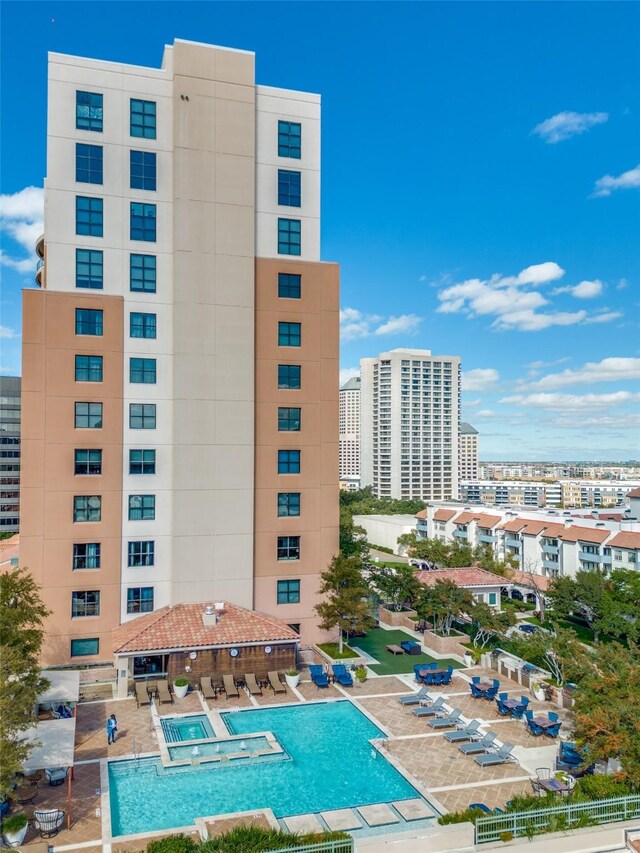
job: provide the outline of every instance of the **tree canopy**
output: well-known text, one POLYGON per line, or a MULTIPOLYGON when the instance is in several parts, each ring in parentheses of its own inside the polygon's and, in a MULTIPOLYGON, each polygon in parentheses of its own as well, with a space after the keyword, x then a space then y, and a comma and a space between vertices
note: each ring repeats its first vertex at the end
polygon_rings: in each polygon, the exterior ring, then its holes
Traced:
POLYGON ((322 582, 319 592, 326 598, 314 607, 320 619, 319 627, 323 630, 330 631, 337 627, 339 631, 339 652, 343 650, 343 635, 345 631, 352 632, 366 631, 373 625, 374 621, 369 613, 368 588, 363 578, 361 560, 355 556, 347 557, 339 554, 334 556, 328 568, 321 574, 322 582))
POLYGON ((471 592, 458 586, 450 580, 436 580, 434 586, 424 586, 420 597, 416 604, 416 610, 421 618, 427 619, 433 623, 436 631, 444 635, 449 635, 453 626, 453 622, 463 614, 471 614, 475 605, 474 599, 471 592))

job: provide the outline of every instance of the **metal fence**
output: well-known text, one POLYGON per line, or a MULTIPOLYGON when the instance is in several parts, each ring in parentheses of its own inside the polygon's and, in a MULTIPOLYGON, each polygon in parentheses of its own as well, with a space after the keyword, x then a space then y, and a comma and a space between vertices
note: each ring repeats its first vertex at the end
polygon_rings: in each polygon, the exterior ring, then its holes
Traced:
POLYGON ((504 832, 510 834, 515 838, 574 828, 590 824, 601 824, 627 820, 640 816, 640 793, 621 797, 574 803, 569 802, 554 807, 502 814, 478 819, 475 825, 475 844, 504 840, 501 836, 504 832))
POLYGON ((340 839, 333 839, 287 848, 285 853, 353 853, 354 849, 354 840, 352 836, 340 839))

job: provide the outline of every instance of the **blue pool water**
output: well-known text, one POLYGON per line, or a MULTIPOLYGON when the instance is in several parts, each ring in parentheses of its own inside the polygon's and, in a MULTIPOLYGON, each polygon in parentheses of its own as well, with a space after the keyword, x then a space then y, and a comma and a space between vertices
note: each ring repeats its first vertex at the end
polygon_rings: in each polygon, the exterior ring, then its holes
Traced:
POLYGON ((399 772, 370 746, 367 740, 385 735, 349 701, 260 709, 223 714, 229 732, 237 734, 271 730, 291 759, 277 760, 277 756, 200 765, 196 767, 164 768, 159 758, 109 763, 112 836, 164 829, 191 824, 196 817, 270 807, 278 818, 292 815, 417 797, 418 793, 399 772))
POLYGON ((161 718, 161 722, 163 733, 167 742, 172 743, 182 741, 206 739, 214 737, 214 732, 206 715, 193 715, 182 717, 171 717, 161 718))

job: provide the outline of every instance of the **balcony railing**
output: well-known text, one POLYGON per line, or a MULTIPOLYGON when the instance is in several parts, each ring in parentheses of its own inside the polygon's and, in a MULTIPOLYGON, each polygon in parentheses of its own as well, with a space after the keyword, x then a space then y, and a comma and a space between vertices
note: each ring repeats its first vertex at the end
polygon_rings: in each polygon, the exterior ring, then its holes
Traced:
POLYGON ((42 286, 43 282, 42 280, 43 278, 44 262, 43 258, 39 258, 37 262, 35 274, 35 280, 38 286, 42 286))
POLYGON ((44 251, 45 237, 44 232, 37 237, 35 244, 35 249, 40 258, 44 258, 44 251))

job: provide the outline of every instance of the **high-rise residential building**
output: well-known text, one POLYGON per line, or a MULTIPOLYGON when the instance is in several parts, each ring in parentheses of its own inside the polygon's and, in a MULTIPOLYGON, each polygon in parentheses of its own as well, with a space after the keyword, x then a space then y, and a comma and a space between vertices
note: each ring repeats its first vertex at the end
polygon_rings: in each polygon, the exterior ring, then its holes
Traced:
POLYGON ((338 547, 338 266, 320 262, 320 96, 255 85, 254 53, 177 40, 165 49, 161 69, 50 54, 45 233, 38 241, 40 289, 24 291, 23 520, 21 562, 33 572, 53 613, 47 624, 46 658, 57 663, 111 659, 110 630, 116 625, 169 604, 222 600, 272 613, 299 629, 305 639, 316 639, 319 577, 338 547))
POLYGON ((21 425, 21 377, 0 376, 0 533, 15 533, 19 531, 20 509, 20 459, 21 425))
POLYGON ((459 480, 473 481, 478 480, 478 431, 469 424, 465 422, 461 422, 459 436, 459 480))
POLYGON ((357 490, 360 486, 360 395, 361 381, 359 376, 350 378, 340 389, 339 396, 339 462, 340 488, 347 490, 357 490))
POLYGON ((372 486, 375 496, 408 499, 443 500, 458 497, 458 473, 460 398, 460 357, 444 355, 436 356, 429 350, 397 349, 361 361, 361 478, 363 486, 372 486))

